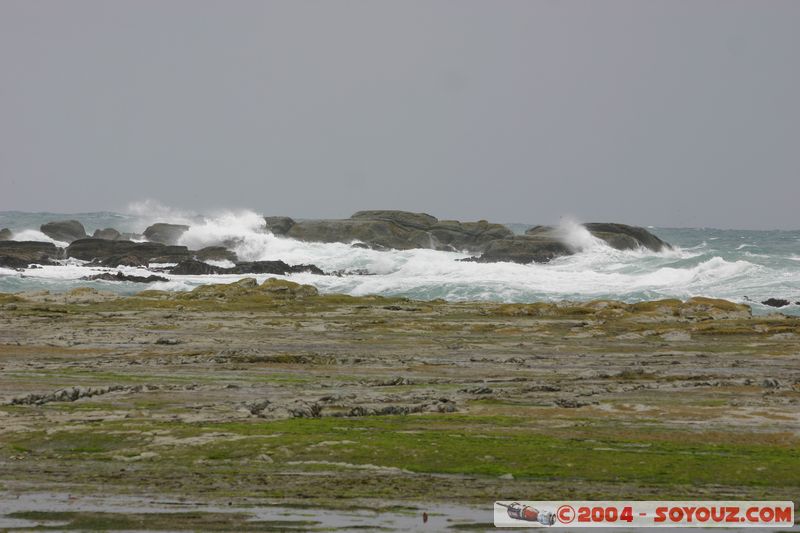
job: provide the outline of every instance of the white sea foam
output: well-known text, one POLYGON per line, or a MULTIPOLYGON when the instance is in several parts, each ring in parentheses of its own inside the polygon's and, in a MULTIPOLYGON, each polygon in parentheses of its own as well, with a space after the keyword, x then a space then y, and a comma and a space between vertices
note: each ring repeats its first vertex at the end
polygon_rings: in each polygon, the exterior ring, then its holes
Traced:
MULTIPOLYGON (((422 249, 379 251, 355 247, 342 243, 309 243, 275 236, 267 231, 262 217, 251 211, 227 211, 197 219, 193 214, 171 211, 149 204, 146 208, 156 210, 158 219, 192 224, 179 243, 195 249, 213 245, 225 244, 236 252, 241 260, 282 260, 292 264, 314 264, 326 271, 366 270, 374 275, 321 276, 305 273, 289 276, 294 280, 315 285, 325 292, 342 292, 355 295, 378 294, 404 294, 419 297, 441 297, 451 299, 485 299, 519 301, 535 298, 586 297, 614 294, 644 293, 689 295, 713 288, 715 284, 753 273, 758 267, 745 261, 730 262, 716 256, 696 264, 671 266, 673 262, 690 261, 699 255, 700 251, 685 251, 678 248, 657 254, 644 250, 619 251, 592 235, 574 219, 564 217, 554 232, 577 253, 545 264, 481 263, 459 261, 470 254, 422 249)), ((203 283, 236 281, 244 275, 184 276, 162 275, 170 281, 151 284, 154 289, 186 290, 203 283)), ((48 267, 26 271, 26 275, 34 278, 73 279, 108 270, 73 263, 64 267, 48 267)), ((148 271, 140 268, 122 267, 116 270, 133 275, 147 275, 148 271)), ((221 266, 231 266, 230 262, 217 262, 221 266)), ((255 276, 262 282, 267 276, 255 276)))
POLYGON ((20 231, 14 232, 13 237, 15 241, 36 241, 52 243, 59 247, 66 247, 69 243, 55 240, 38 230, 32 229, 28 229, 20 231))
POLYGON ((584 252, 608 247, 606 243, 593 235, 572 216, 562 217, 555 231, 556 236, 574 252, 584 252))
MULTIPOLYGON (((527 301, 607 297, 630 300, 701 295, 726 298, 742 301, 747 296, 757 300, 773 296, 800 300, 800 271, 794 266, 800 259, 800 254, 772 255, 760 240, 757 254, 747 251, 750 245, 742 245, 738 236, 720 238, 713 234, 696 233, 686 246, 654 253, 646 249, 619 251, 593 236, 573 218, 564 218, 553 231, 577 253, 544 264, 480 263, 459 261, 471 254, 420 249, 380 251, 354 247, 345 243, 309 243, 278 237, 266 231, 262 215, 246 210, 226 210, 202 216, 149 202, 131 206, 131 212, 143 229, 152 222, 184 223, 191 227, 180 239, 180 243, 193 249, 222 244, 236 252, 240 260, 282 260, 290 264, 314 264, 328 272, 365 270, 374 275, 321 276, 307 273, 286 276, 292 280, 317 286, 322 291, 358 295, 377 294, 460 300, 527 301)), ((7 269, 0 270, 0 291, 25 290, 29 288, 64 288, 87 283, 80 278, 102 272, 115 272, 143 276, 164 265, 151 265, 151 270, 132 267, 113 269, 90 267, 81 261, 67 260, 64 266, 51 266, 19 272, 7 269)), ((255 277, 261 282, 270 275, 179 276, 155 272, 169 281, 150 284, 96 282, 103 288, 131 292, 148 288, 187 290, 204 283, 226 283, 245 277, 255 277)), ((54 242, 37 230, 16 231, 14 238, 54 242)), ((215 261, 216 266, 233 266, 229 261, 215 261)))

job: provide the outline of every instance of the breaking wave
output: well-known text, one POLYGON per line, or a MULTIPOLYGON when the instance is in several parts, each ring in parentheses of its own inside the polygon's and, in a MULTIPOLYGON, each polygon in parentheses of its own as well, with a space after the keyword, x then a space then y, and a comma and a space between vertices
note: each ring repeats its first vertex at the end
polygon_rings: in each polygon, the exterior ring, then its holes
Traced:
MULTIPOLYGON (((82 220, 90 234, 94 229, 111 226, 127 231, 140 231, 155 221, 187 224, 191 227, 178 241, 192 249, 222 244, 236 252, 241 261, 282 260, 291 264, 314 264, 328 272, 337 272, 343 275, 322 276, 305 273, 288 276, 295 281, 312 284, 322 291, 357 295, 376 294, 431 299, 525 302, 545 300, 611 298, 629 301, 669 297, 684 298, 700 295, 742 301, 779 297, 800 301, 800 270, 797 253, 800 232, 768 232, 696 229, 653 229, 658 236, 676 245, 674 249, 658 253, 645 250, 621 251, 611 248, 572 218, 563 218, 554 231, 576 253, 544 264, 480 263, 459 261, 471 255, 464 252, 447 252, 421 249, 381 251, 353 247, 345 243, 309 243, 278 237, 264 230, 263 216, 248 210, 226 210, 203 216, 149 202, 132 205, 127 214, 92 214, 82 220)), ((179 276, 161 274, 170 280, 145 286, 138 284, 80 281, 81 277, 103 270, 73 260, 69 264, 22 271, 0 270, 0 292, 41 288, 56 290, 90 283, 126 293, 149 288, 184 290, 204 283, 233 281, 244 276, 179 276)), ((27 214, 27 227, 14 229, 16 239, 54 242, 39 231, 27 214)), ((125 267, 119 269, 128 274, 147 275, 146 269, 125 267)), ((13 214, 0 214, 0 226, 15 227, 7 222, 13 214)), ((41 223, 66 215, 40 214, 41 223)))

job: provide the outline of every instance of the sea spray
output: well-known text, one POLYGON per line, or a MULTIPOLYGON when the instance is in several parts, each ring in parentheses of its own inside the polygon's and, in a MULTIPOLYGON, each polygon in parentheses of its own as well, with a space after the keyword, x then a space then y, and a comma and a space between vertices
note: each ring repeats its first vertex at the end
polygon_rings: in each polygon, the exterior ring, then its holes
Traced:
MULTIPOLYGON (((654 232, 677 247, 657 253, 645 249, 618 251, 593 236, 574 219, 566 218, 553 230, 578 253, 543 264, 481 263, 459 261, 470 254, 422 249, 380 251, 354 247, 347 243, 309 243, 276 236, 267 231, 262 216, 251 210, 223 210, 203 216, 150 203, 140 205, 127 214, 93 213, 81 215, 0 213, 0 226, 15 228, 15 238, 52 242, 37 229, 43 222, 68 218, 92 222, 85 227, 111 227, 140 232, 154 222, 186 223, 190 228, 179 241, 193 249, 222 243, 236 252, 240 260, 282 260, 292 264, 315 264, 327 272, 367 272, 373 275, 320 276, 306 273, 291 275, 292 280, 317 286, 323 292, 394 295, 425 299, 480 300, 515 302, 573 299, 610 298, 628 301, 670 297, 683 298, 700 295, 752 302, 777 297, 800 302, 800 232, 729 231, 702 229, 658 229, 654 232)), ((60 290, 86 285, 129 294, 147 288, 186 290, 205 283, 227 283, 243 277, 235 275, 211 276, 166 276, 170 281, 147 285, 80 280, 86 276, 109 270, 72 260, 67 266, 52 266, 21 271, 6 269, 0 270, 0 293, 37 289, 60 290)), ((119 267, 124 274, 146 276, 150 272, 143 268, 119 267)), ((781 308, 781 312, 800 313, 800 305, 781 308)), ((261 282, 269 276, 257 276, 261 282)))
POLYGON ((569 247, 575 253, 605 248, 609 248, 605 242, 591 234, 584 225, 581 225, 574 217, 566 216, 561 218, 558 224, 554 230, 556 237, 569 247))

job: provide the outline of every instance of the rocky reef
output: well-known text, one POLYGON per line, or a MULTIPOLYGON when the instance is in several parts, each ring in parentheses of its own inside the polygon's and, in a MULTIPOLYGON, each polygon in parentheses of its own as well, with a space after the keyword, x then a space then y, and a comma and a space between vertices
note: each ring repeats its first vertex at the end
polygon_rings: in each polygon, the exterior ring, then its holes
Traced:
MULTIPOLYGON (((298 507, 351 508, 378 518, 374 502, 408 512, 410 505, 483 504, 478 518, 486 522, 485 503, 500 494, 527 494, 556 499, 574 498, 577 490, 588 499, 704 499, 710 494, 737 500, 795 498, 800 484, 800 421, 796 415, 800 394, 800 370, 797 364, 800 318, 781 315, 751 316, 748 307, 715 299, 663 300, 631 304, 612 300, 526 304, 430 301, 320 293, 314 287, 271 278, 261 284, 249 277, 231 284, 211 284, 180 292, 148 290, 129 297, 85 287, 62 293, 0 294, 0 461, 1 495, 19 509, 26 496, 70 490, 69 508, 86 495, 140 495, 148 500, 211 502, 218 508, 250 511, 278 500, 298 507)), ((45 526, 80 530, 144 529, 138 516, 117 507, 102 516, 44 514, 23 516, 51 520, 45 526)), ((188 527, 186 517, 197 515, 195 509, 175 515, 173 525, 151 522, 153 530, 286 530, 321 529, 323 523, 290 523, 291 512, 272 525, 249 521, 230 528, 230 516, 188 527)), ((487 523, 468 530, 491 530, 487 523)))
MULTIPOLYGON (((369 210, 357 212, 347 219, 297 220, 284 216, 265 216, 263 230, 278 236, 306 242, 343 243, 379 250, 427 249, 464 252, 475 254, 469 261, 488 262, 542 263, 579 251, 564 238, 559 229, 548 226, 535 226, 522 235, 515 235, 507 226, 482 220, 475 222, 440 220, 428 214, 393 210, 369 210)), ((8 230, 0 231, 0 267, 25 268, 31 263, 43 263, 55 258, 76 258, 107 267, 130 266, 146 266, 150 263, 180 263, 171 273, 201 275, 206 274, 279 273, 304 272, 323 273, 316 265, 288 265, 279 260, 241 263, 232 248, 235 242, 229 240, 195 251, 177 244, 184 233, 190 229, 188 225, 159 222, 146 227, 142 236, 118 231, 114 228, 97 229, 90 238, 79 220, 62 220, 42 224, 41 231, 56 241, 70 243, 64 251, 50 243, 28 243, 11 241, 12 233, 8 230), (206 264, 207 261, 230 261, 236 265, 228 268, 206 264), (129 239, 145 237, 148 242, 135 242, 129 239)), ((594 236, 619 250, 643 248, 658 252, 671 246, 643 228, 613 223, 591 223, 582 225, 594 236)))
MULTIPOLYGON (((576 252, 554 228, 549 226, 536 226, 523 235, 516 235, 504 225, 485 221, 465 222, 438 219, 428 214, 389 210, 358 211, 348 219, 336 219, 296 221, 288 217, 277 216, 265 217, 266 228, 276 235, 312 242, 325 242, 358 243, 369 248, 401 250, 419 248, 452 251, 465 251, 477 254, 472 260, 483 262, 547 262, 556 257, 572 254, 576 252)), ((591 223, 583 225, 591 234, 619 250, 645 248, 656 252, 671 246, 643 228, 615 223, 591 223)))
POLYGON ((160 262, 167 263, 184 261, 191 258, 191 254, 187 247, 167 245, 161 243, 151 242, 139 243, 121 240, 110 240, 95 238, 87 238, 74 241, 66 249, 66 256, 88 261, 95 261, 104 266, 116 267, 121 265, 136 266, 145 266, 151 262, 160 262))
POLYGON ((294 273, 305 272, 321 275, 325 275, 324 271, 314 265, 290 265, 281 260, 273 261, 240 262, 231 267, 219 267, 194 259, 181 262, 169 270, 170 274, 185 275, 233 274, 272 274, 285 275, 294 273))
POLYGON ((387 210, 358 211, 348 219, 335 219, 295 221, 287 217, 265 217, 267 229, 277 235, 312 242, 336 242, 349 243, 357 241, 373 249, 394 249, 403 250, 417 248, 441 250, 463 250, 482 251, 489 242, 497 239, 513 236, 511 230, 501 224, 493 224, 485 221, 465 222, 446 220, 441 221, 429 214, 387 210))

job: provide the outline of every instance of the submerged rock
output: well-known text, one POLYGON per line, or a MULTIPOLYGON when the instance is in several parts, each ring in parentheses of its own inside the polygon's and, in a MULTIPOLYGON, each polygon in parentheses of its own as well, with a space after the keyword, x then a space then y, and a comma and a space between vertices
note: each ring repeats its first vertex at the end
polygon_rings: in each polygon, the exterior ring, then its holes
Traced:
POLYGON ((81 279, 88 280, 96 280, 128 282, 145 283, 159 282, 168 281, 168 279, 161 276, 154 275, 146 276, 127 275, 119 271, 115 273, 103 273, 85 277, 81 279))
POLYGON ((481 256, 476 258, 472 258, 468 260, 479 262, 512 262, 526 264, 534 262, 545 263, 557 257, 573 253, 567 245, 558 240, 526 235, 527 236, 518 236, 492 241, 481 256))
POLYGON ((238 263, 233 267, 228 268, 215 266, 196 260, 187 260, 181 262, 177 265, 169 270, 170 274, 188 275, 231 274, 272 274, 285 275, 293 273, 306 272, 321 275, 325 274, 323 271, 314 265, 290 265, 282 261, 267 261, 245 262, 238 263))
POLYGON ((62 221, 56 221, 45 223, 40 227, 40 231, 49 237, 55 240, 70 243, 76 240, 87 237, 84 226, 78 220, 66 220, 62 221))
POLYGON ((155 223, 145 229, 144 236, 151 242, 172 245, 176 244, 179 239, 190 227, 186 225, 163 223, 155 223))
POLYGON ((325 274, 321 269, 314 265, 301 264, 299 265, 289 265, 281 260, 276 261, 265 261, 245 262, 239 263, 232 268, 226 269, 224 273, 241 274, 247 274, 251 273, 258 274, 277 274, 288 275, 286 274, 305 272, 321 275, 325 274))

